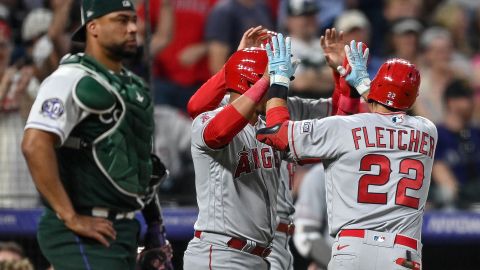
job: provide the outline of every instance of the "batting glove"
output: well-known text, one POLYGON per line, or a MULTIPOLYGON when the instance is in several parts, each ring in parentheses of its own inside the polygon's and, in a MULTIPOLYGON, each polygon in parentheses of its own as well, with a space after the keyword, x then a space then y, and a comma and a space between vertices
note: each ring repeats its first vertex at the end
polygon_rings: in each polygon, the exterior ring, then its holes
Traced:
POLYGON ((362 95, 370 89, 370 82, 369 75, 367 71, 367 64, 369 52, 368 48, 362 53, 362 41, 357 44, 355 40, 351 40, 350 46, 345 44, 345 51, 349 64, 351 68, 351 72, 345 78, 347 82, 357 90, 360 95, 362 95))
POLYGON ((269 43, 266 45, 266 49, 269 61, 268 66, 270 77, 270 85, 277 84, 288 88, 290 83, 290 78, 294 75, 296 67, 292 62, 291 47, 291 40, 289 36, 285 39, 281 33, 277 35, 272 37, 272 44, 269 43))

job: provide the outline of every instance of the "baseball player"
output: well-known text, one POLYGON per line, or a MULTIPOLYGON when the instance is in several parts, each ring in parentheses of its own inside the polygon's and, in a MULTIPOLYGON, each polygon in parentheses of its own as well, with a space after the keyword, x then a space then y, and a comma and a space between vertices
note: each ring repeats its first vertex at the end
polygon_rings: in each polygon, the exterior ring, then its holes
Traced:
MULTIPOLYGON (((430 182, 433 159, 437 138, 436 126, 426 118, 409 116, 405 113, 413 104, 418 94, 420 74, 413 64, 401 59, 391 59, 383 64, 373 81, 369 81, 366 69, 368 50, 362 53, 361 45, 353 41, 346 47, 347 57, 352 70, 346 77, 347 81, 358 90, 361 95, 369 91, 367 98, 371 112, 357 115, 332 117, 319 120, 294 121, 283 121, 289 116, 277 115, 277 125, 257 131, 257 139, 281 150, 288 150, 295 160, 300 161, 306 159, 321 158, 325 168, 326 178, 328 222, 330 234, 336 237, 329 266, 330 270, 343 269, 421 269, 421 234, 422 218, 430 182)), ((280 107, 286 108, 286 93, 288 89, 285 87, 270 95, 274 97, 267 102, 267 111, 280 107)), ((267 46, 268 59, 279 57, 267 46)))
POLYGON ((331 256, 331 247, 333 243, 333 238, 329 235, 328 230, 325 182, 325 174, 323 164, 320 163, 312 167, 305 175, 300 186, 295 207, 294 221, 296 226, 296 230, 293 239, 295 245, 300 255, 313 260, 318 269, 326 269, 331 256))
MULTIPOLYGON (((279 185, 280 153, 255 140, 254 132, 266 124, 257 116, 264 111, 263 97, 270 85, 274 86, 281 79, 293 76, 293 66, 288 62, 289 69, 278 71, 279 75, 269 79, 264 71, 267 66, 267 57, 264 49, 252 48, 235 52, 227 62, 225 75, 227 88, 230 94, 230 101, 228 105, 212 111, 200 114, 192 123, 192 156, 194 160, 196 175, 197 200, 199 208, 199 214, 195 227, 195 237, 190 242, 184 257, 184 269, 269 269, 268 263, 265 259, 271 251, 271 244, 277 224, 276 217, 277 194, 279 185), (228 68, 235 63, 244 68, 228 68), (247 74, 238 71, 250 69, 254 71, 247 74)), ((279 69, 280 62, 268 64, 270 69, 279 69)))
POLYGON ((158 260, 161 249, 166 243, 157 194, 157 188, 166 171, 159 159, 151 155, 153 131, 153 106, 148 89, 143 81, 122 66, 122 58, 135 55, 137 47, 136 38, 136 19, 133 2, 127 0, 84 0, 82 4, 82 26, 73 34, 72 40, 86 43, 85 53, 64 56, 58 69, 43 82, 26 124, 22 148, 37 188, 45 200, 46 207, 38 226, 38 239, 42 252, 55 269, 135 269, 138 239, 140 228, 134 212, 141 209, 148 225, 145 243, 146 250, 140 257, 142 269, 149 269, 158 260))
MULTIPOLYGON (((234 87, 245 78, 250 78, 252 83, 257 82, 253 74, 263 72, 265 66, 254 65, 255 61, 250 60, 245 54, 244 58, 238 57, 230 59, 224 67, 208 81, 194 94, 190 100, 187 108, 192 118, 207 110, 216 108, 226 93, 226 89, 234 87)), ((274 239, 271 253, 267 258, 271 265, 271 269, 292 269, 293 265, 293 257, 289 249, 289 240, 294 231, 293 219, 294 207, 291 193, 293 178, 296 164, 282 161, 280 168, 280 181, 277 199, 277 227, 274 239)), ((355 89, 350 89, 344 78, 335 75, 336 85, 335 94, 333 99, 322 99, 316 100, 291 97, 288 100, 288 104, 291 118, 296 120, 315 118, 322 118, 331 115, 333 111, 342 114, 350 114, 354 113, 358 110, 359 96, 355 89), (351 98, 349 92, 354 92, 356 97, 351 98), (340 107, 336 104, 341 103, 340 107)), ((330 46, 337 44, 343 44, 343 42, 334 30, 327 30, 324 40, 330 46)), ((257 37, 262 27, 257 27, 246 32, 242 41, 251 45, 257 45, 253 41, 247 42, 249 36, 257 37)))

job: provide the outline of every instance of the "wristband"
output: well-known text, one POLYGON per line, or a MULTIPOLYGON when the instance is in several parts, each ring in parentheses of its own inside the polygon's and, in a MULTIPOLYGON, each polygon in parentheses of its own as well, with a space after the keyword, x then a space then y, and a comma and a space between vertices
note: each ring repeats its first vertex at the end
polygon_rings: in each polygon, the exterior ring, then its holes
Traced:
POLYGON ((270 86, 270 87, 267 94, 267 100, 271 99, 272 98, 280 98, 286 100, 288 96, 288 87, 286 87, 282 85, 276 84, 274 84, 270 86))

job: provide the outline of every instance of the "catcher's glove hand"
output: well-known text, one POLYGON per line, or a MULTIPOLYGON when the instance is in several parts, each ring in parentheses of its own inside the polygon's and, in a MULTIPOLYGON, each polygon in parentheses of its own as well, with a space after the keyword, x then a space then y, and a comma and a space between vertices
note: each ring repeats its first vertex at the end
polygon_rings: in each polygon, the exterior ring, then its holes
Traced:
POLYGON ((138 264, 137 270, 174 270, 170 261, 173 256, 172 248, 167 240, 167 244, 161 247, 149 249, 146 249, 141 252, 139 256, 137 266, 138 264))
POLYGON ((173 256, 173 252, 172 248, 170 244, 166 238, 165 231, 163 225, 157 223, 153 223, 148 226, 147 231, 145 235, 145 248, 140 254, 137 261, 138 270, 173 270, 173 267, 171 263, 171 260, 173 256))

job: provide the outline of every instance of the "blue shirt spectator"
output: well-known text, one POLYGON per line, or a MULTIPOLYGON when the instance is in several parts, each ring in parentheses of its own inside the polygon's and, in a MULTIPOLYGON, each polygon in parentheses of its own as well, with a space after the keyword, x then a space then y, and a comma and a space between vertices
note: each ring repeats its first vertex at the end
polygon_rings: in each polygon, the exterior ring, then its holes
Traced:
POLYGON ((443 96, 443 99, 446 112, 443 123, 438 126, 438 140, 432 172, 432 176, 437 187, 433 190, 434 198, 436 202, 448 207, 453 206, 466 207, 470 207, 471 203, 480 202, 480 129, 471 126, 474 105, 473 100, 473 92, 467 84, 459 80, 455 80, 449 84, 443 96))
POLYGON ((217 3, 208 17, 205 36, 208 42, 208 47, 209 65, 211 73, 214 74, 221 68, 228 58, 236 49, 245 31, 251 27, 255 27, 259 25, 274 31, 274 25, 271 17, 272 13, 264 1, 252 0, 224 0, 217 3))

